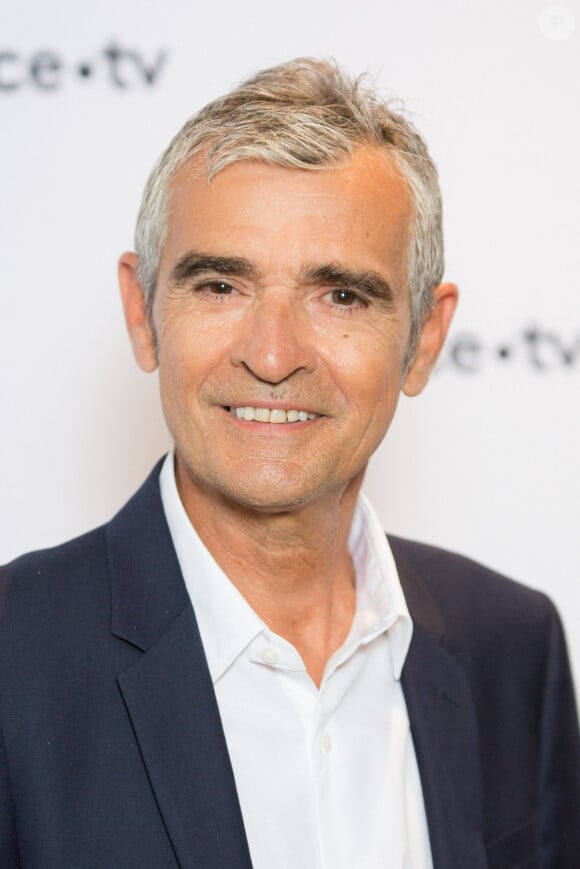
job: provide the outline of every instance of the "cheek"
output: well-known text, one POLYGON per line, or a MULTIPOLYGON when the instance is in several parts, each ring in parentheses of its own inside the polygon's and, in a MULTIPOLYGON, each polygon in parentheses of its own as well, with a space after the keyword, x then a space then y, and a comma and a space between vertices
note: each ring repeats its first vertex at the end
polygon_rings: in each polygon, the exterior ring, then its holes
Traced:
POLYGON ((174 437, 192 437, 197 429, 203 427, 207 395, 211 393, 217 381, 222 382, 228 378, 227 352, 224 348, 223 330, 215 330, 204 327, 203 321, 193 315, 186 318, 167 319, 159 335, 159 383, 164 415, 174 437))
POLYGON ((182 330, 165 327, 159 335, 159 347, 158 351, 159 369, 159 385, 164 414, 169 427, 173 435, 184 425, 189 413, 190 396, 192 392, 192 377, 196 367, 191 358, 191 349, 196 345, 186 340, 182 330))
POLYGON ((358 334, 344 329, 341 335, 333 344, 327 359, 328 368, 335 372, 337 384, 354 405, 362 405, 369 401, 381 400, 392 394, 397 395, 402 387, 405 351, 405 346, 398 336, 387 337, 377 332, 358 334))
POLYGON ((216 355, 219 343, 215 335, 192 317, 168 319, 163 325, 158 338, 158 348, 160 372, 166 376, 167 380, 179 383, 192 379, 199 380, 203 375, 205 369, 209 367, 212 356, 216 355))

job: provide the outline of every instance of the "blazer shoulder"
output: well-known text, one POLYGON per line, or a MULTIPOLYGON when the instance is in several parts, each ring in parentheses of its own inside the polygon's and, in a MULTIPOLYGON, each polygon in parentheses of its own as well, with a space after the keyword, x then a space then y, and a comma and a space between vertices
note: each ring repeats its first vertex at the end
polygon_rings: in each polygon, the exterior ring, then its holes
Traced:
POLYGON ((446 635, 460 637, 470 645, 470 640, 484 636, 492 643, 506 637, 522 639, 540 634, 549 635, 559 617, 552 602, 546 594, 507 577, 468 557, 433 546, 395 537, 388 537, 396 561, 404 591, 411 598, 410 609, 414 617, 412 602, 422 595, 432 599, 442 616, 446 635))
POLYGON ((65 574, 80 567, 91 563, 98 558, 104 547, 106 524, 53 547, 35 550, 21 555, 5 565, 0 565, 0 580, 5 583, 17 577, 30 579, 49 575, 54 576, 65 574))
POLYGON ((160 506, 158 479, 164 457, 156 465, 141 487, 110 521, 94 529, 54 547, 41 549, 27 553, 0 568, 0 604, 4 592, 4 598, 9 588, 15 584, 32 584, 39 586, 48 581, 57 584, 73 578, 78 581, 102 572, 105 567, 108 574, 108 547, 107 534, 117 523, 121 523, 121 534, 131 532, 140 535, 142 515, 155 513, 153 522, 158 522, 160 506))
POLYGON ((16 631, 26 625, 29 631, 35 625, 47 624, 53 615, 60 614, 63 624, 67 624, 66 617, 76 622, 75 614, 92 608, 96 597, 108 596, 109 571, 105 532, 105 525, 81 536, 54 547, 26 553, 0 568, 0 626, 2 633, 16 631))
POLYGON ((444 595, 473 594, 482 599, 481 604, 488 600, 490 593, 497 595, 505 602, 526 603, 541 610, 552 607, 550 599, 544 593, 506 576, 483 564, 469 557, 431 545, 388 535, 389 540, 396 562, 402 563, 415 571, 433 592, 444 595))

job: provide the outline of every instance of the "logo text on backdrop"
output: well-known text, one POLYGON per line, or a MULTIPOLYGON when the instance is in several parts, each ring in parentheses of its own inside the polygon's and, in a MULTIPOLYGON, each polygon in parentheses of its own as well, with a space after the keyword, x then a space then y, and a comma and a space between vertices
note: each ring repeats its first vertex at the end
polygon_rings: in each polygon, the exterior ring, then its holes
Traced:
POLYGON ((167 51, 161 50, 144 52, 134 47, 125 47, 116 40, 112 40, 90 57, 70 59, 57 50, 44 49, 27 52, 4 48, 0 50, 0 93, 13 93, 31 88, 43 92, 55 92, 76 81, 84 85, 91 81, 99 81, 121 90, 152 87, 156 84, 167 60, 167 51))
POLYGON ((478 333, 474 331, 451 334, 444 348, 438 370, 449 371, 453 370, 469 374, 481 373, 493 363, 506 367, 515 361, 535 371, 548 373, 574 368, 580 364, 580 333, 571 337, 564 336, 554 329, 543 328, 536 325, 531 325, 507 340, 502 341, 487 340, 478 333))

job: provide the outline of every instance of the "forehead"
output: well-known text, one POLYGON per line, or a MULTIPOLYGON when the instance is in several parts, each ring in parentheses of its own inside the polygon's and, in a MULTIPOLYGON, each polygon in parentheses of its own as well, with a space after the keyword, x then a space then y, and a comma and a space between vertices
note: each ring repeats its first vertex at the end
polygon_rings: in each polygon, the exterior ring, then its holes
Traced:
POLYGON ((349 159, 338 165, 308 170, 281 167, 250 160, 232 163, 221 170, 208 182, 203 155, 196 155, 179 170, 170 188, 167 233, 161 264, 160 274, 188 250, 216 254, 244 256, 257 262, 262 270, 297 270, 306 263, 330 260, 359 268, 373 268, 387 272, 390 279, 405 278, 412 205, 406 181, 383 150, 360 146, 349 159))

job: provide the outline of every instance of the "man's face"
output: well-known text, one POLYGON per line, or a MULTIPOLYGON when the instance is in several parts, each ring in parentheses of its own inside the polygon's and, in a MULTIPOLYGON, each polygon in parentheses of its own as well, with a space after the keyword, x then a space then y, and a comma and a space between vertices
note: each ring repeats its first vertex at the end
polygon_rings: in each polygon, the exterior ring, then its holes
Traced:
MULTIPOLYGON (((362 470, 384 436, 397 405, 410 331, 410 305, 406 282, 410 203, 407 186, 379 151, 360 148, 346 165, 320 170, 290 170, 247 160, 226 167, 208 185, 200 158, 190 161, 177 176, 171 190, 168 232, 161 262, 153 311, 162 401, 167 423, 175 441, 180 487, 186 505, 189 494, 266 511, 291 510, 341 496, 347 486, 359 484, 362 470)), ((149 355, 142 366, 155 367, 149 355)))

